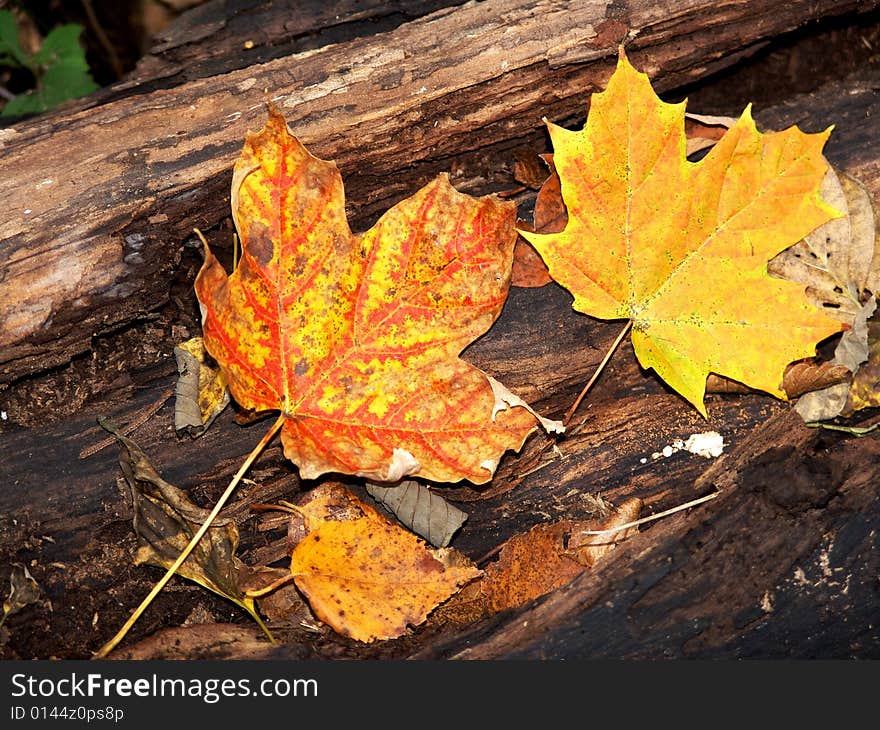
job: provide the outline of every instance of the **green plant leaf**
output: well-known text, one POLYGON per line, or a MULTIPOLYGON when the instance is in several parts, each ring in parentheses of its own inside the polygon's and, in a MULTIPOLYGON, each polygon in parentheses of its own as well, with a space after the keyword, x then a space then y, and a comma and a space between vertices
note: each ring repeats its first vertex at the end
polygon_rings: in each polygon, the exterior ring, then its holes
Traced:
POLYGON ((78 24, 66 24, 53 29, 45 38, 39 51, 32 56, 24 55, 18 45, 17 32, 14 16, 6 11, 0 11, 0 53, 18 54, 13 59, 30 68, 37 78, 37 89, 17 95, 4 106, 0 116, 14 116, 46 111, 68 100, 81 97, 99 88, 90 74, 84 51, 78 40, 84 28, 78 24))
POLYGON ((44 39, 40 49, 34 56, 34 61, 45 67, 50 67, 58 63, 66 63, 79 66, 81 70, 88 71, 88 66, 83 49, 79 42, 79 38, 83 30, 83 26, 76 24, 66 24, 52 29, 44 39))
POLYGON ((10 63, 28 68, 31 68, 31 60, 23 51, 20 46, 18 36, 18 23, 12 12, 8 10, 0 10, 0 63, 10 63))
POLYGON ((12 100, 8 101, 0 112, 0 116, 16 116, 40 112, 46 109, 40 96, 35 90, 15 96, 12 100))
POLYGON ((53 65, 47 69, 41 80, 41 86, 40 93, 46 109, 52 108, 65 101, 81 97, 99 88, 87 71, 83 71, 77 64, 72 64, 65 61, 53 65))

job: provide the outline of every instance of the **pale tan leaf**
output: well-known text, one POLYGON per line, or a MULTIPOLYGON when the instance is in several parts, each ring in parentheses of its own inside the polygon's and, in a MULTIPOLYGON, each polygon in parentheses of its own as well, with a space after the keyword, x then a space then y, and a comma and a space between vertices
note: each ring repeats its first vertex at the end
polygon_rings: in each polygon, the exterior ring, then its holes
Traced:
POLYGON ((848 214, 825 223, 806 236, 803 240, 778 254, 768 264, 768 272, 774 276, 805 285, 808 299, 817 307, 842 322, 851 323, 867 297, 866 292, 875 249, 874 222, 869 197, 863 187, 856 181, 829 167, 820 187, 820 195, 825 202, 848 214))
MULTIPOLYGON (((846 367, 852 373, 856 373, 859 369, 860 364, 866 361, 869 355, 868 330, 868 320, 874 313, 878 301, 873 296, 854 317, 852 328, 843 334, 835 350, 835 356, 831 362, 832 366, 846 367)), ((841 414, 847 403, 851 384, 847 381, 824 389, 806 393, 800 397, 794 408, 802 418, 808 422, 831 419, 841 414)))
POLYGON ((209 362, 201 337, 195 337, 174 347, 174 353, 178 369, 178 379, 175 390, 175 427, 177 431, 185 430, 193 437, 200 436, 229 403, 230 399, 225 377, 217 365, 209 362))

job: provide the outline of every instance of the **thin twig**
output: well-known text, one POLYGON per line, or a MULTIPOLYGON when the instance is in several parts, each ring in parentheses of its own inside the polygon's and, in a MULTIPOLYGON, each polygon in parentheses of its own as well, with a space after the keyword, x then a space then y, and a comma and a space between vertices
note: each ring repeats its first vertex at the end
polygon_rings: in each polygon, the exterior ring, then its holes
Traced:
POLYGON ((819 422, 808 422, 804 425, 811 428, 820 428, 824 429, 844 432, 859 437, 869 434, 880 427, 880 422, 878 422, 866 427, 853 427, 843 426, 819 422))
POLYGON ((282 412, 274 424, 250 453, 229 484, 202 525, 175 561, 167 570, 164 576, 154 587, 113 638, 109 641, 95 654, 93 658, 105 658, 125 636, 131 627, 174 574, 183 563, 207 531, 211 524, 219 513, 250 466, 283 425, 286 415, 282 412))
POLYGON ((619 334, 605 355, 592 376, 583 389, 566 414, 562 424, 567 426, 583 398, 599 376, 615 351, 631 327, 633 320, 629 320, 619 334))
POLYGON ((717 491, 675 507, 647 517, 630 522, 611 528, 600 530, 587 530, 581 531, 577 534, 590 535, 602 535, 616 533, 669 515, 711 500, 719 496, 722 491, 717 491))
POLYGON ((124 75, 124 71, 118 55, 113 45, 110 41, 99 21, 93 8, 91 0, 81 0, 81 4, 86 14, 89 23, 99 43, 107 54, 109 62, 113 70, 116 80, 121 80, 124 75))
MULTIPOLYGON (((175 389, 169 389, 163 393, 159 399, 137 413, 131 422, 123 428, 119 430, 124 437, 129 435, 156 414, 174 393, 175 389)), ((112 436, 82 449, 79 454, 79 459, 84 459, 89 457, 114 444, 117 440, 115 436, 112 436)))

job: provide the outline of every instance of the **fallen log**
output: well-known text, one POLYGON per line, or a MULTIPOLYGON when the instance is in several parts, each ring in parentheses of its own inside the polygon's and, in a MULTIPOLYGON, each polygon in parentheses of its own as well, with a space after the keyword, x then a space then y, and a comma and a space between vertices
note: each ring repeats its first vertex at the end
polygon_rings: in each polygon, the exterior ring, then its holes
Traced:
MULTIPOLYGON (((443 493, 471 515, 452 545, 476 560, 498 548, 506 539, 544 521, 590 516, 584 496, 598 494, 616 504, 636 495, 652 514, 720 489, 720 496, 696 509, 654 523, 563 589, 527 605, 466 626, 431 621, 400 640, 366 646, 303 625, 270 625, 285 644, 261 649, 253 631, 228 631, 223 624, 249 621, 236 607, 179 578, 172 581, 136 625, 116 656, 160 657, 201 656, 281 658, 367 658, 784 657, 880 657, 876 588, 880 501, 877 494, 878 441, 806 428, 786 404, 760 394, 710 395, 707 421, 650 373, 641 372, 628 345, 615 355, 566 437, 549 450, 546 436, 531 438, 519 454, 508 454, 486 488, 451 487, 443 493), (725 454, 715 462, 682 452, 667 459, 652 457, 675 438, 711 429, 725 436, 725 454)), ((129 496, 117 483, 120 475, 116 446, 79 458, 106 435, 94 422, 100 414, 123 426, 150 409, 155 413, 131 434, 166 479, 186 489, 197 504, 211 505, 267 425, 238 426, 227 410, 199 440, 175 437, 169 396, 175 384, 171 349, 140 370, 136 368, 68 415, 34 420, 29 428, 0 423, 4 455, 0 468, 0 565, 26 564, 48 599, 7 618, 0 640, 2 658, 86 658, 108 640, 162 573, 156 568, 132 566, 134 549, 129 496)), ((464 353, 466 358, 499 379, 550 418, 563 414, 617 332, 617 327, 572 312, 568 293, 553 284, 539 289, 514 289, 496 326, 464 353)), ((873 67, 755 114, 760 126, 777 129, 796 122, 809 132, 836 125, 826 151, 831 163, 864 181, 876 199, 880 196, 880 140, 876 126, 878 70, 873 67)), ((261 530, 248 505, 295 497, 306 488, 275 443, 263 454, 227 512, 240 525, 242 558, 252 564, 284 535, 261 530)), ((183 277, 191 303, 191 271, 183 277)), ((874 409, 860 414, 866 422, 878 415, 874 409)), ((195 329, 197 314, 185 321, 195 329)))
POLYGON ((663 3, 557 3, 520 0, 490 0, 447 8, 373 36, 357 38, 142 95, 128 87, 98 107, 87 101, 1 130, 0 253, 0 384, 56 366, 90 350, 93 338, 155 311, 169 300, 168 283, 194 227, 210 228, 227 216, 230 168, 247 130, 261 127, 267 98, 281 106, 292 128, 316 155, 338 162, 346 182, 348 205, 355 226, 361 225, 443 169, 451 171, 453 183, 466 192, 484 189, 498 171, 486 167, 486 150, 542 135, 540 118, 581 117, 589 95, 606 82, 620 42, 628 45, 633 62, 649 74, 661 91, 701 78, 754 51, 773 37, 813 20, 876 7, 879 3, 837 0, 780 5, 766 1, 717 4, 706 0, 669 0, 663 3))

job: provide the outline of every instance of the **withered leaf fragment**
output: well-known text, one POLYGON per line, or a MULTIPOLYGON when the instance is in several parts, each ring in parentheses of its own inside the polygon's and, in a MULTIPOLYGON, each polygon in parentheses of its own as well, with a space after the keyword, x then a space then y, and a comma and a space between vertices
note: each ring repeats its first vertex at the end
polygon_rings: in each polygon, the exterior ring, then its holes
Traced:
MULTIPOLYGON (((138 541, 138 549, 134 559, 135 565, 148 564, 167 569, 174 563, 208 516, 210 511, 199 507, 191 502, 184 491, 162 479, 144 452, 132 441, 120 433, 117 428, 104 419, 98 419, 102 426, 115 435, 122 446, 119 462, 132 497, 133 525, 138 541)), ((234 521, 220 517, 213 522, 203 537, 177 571, 178 574, 234 602, 250 614, 272 642, 274 639, 257 612, 253 598, 247 596, 239 584, 239 572, 243 566, 235 554, 240 539, 234 521)))
POLYGON ((366 487, 368 493, 382 504, 398 518, 403 524, 435 546, 444 547, 448 545, 452 537, 467 519, 467 514, 444 499, 441 494, 418 481, 409 479, 392 485, 367 482, 366 487))
POLYGON ((538 524, 525 533, 513 536, 504 545, 497 560, 487 566, 482 577, 466 586, 442 608, 443 619, 458 623, 467 623, 484 616, 521 605, 545 595, 564 586, 586 570, 593 567, 598 560, 621 542, 638 532, 638 527, 634 526, 606 535, 585 535, 584 531, 610 530, 636 520, 642 507, 642 500, 634 498, 623 503, 604 519, 566 520, 538 524))
POLYGON ((572 521, 562 521, 553 523, 536 525, 526 533, 512 537, 504 546, 497 561, 489 565, 481 582, 481 592, 485 598, 487 610, 491 613, 518 606, 548 593, 566 584, 583 571, 584 567, 572 556, 566 555, 565 541, 572 528, 572 521))
POLYGON ((192 438, 200 436, 229 403, 229 393, 223 373, 214 363, 210 363, 201 337, 194 337, 174 347, 174 353, 178 369, 178 379, 175 390, 175 429, 179 431, 186 430, 192 438))
POLYGON ((712 146, 723 137, 726 131, 737 123, 737 119, 732 117, 712 115, 705 115, 690 113, 685 113, 686 155, 689 157, 702 150, 712 146))
POLYGON ((10 591, 3 603, 3 615, 0 619, 0 627, 5 622, 6 618, 27 606, 42 600, 42 590, 25 565, 16 562, 12 564, 12 570, 10 576, 10 591))

